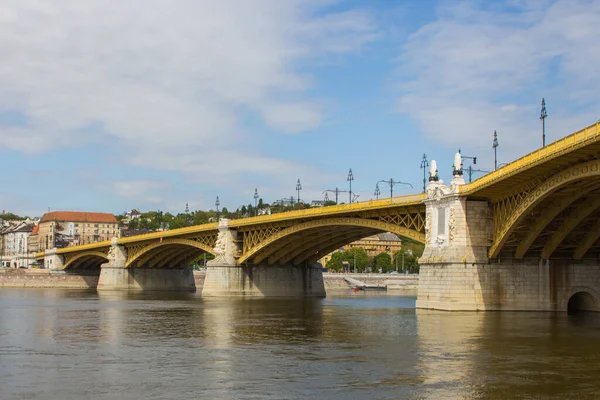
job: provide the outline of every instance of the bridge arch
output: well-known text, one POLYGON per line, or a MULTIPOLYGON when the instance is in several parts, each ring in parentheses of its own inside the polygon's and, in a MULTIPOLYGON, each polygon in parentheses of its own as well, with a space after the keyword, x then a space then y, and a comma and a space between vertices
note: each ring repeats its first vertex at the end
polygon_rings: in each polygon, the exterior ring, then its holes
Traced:
POLYGON ((174 238, 175 239, 167 239, 147 245, 136 251, 128 249, 128 259, 125 266, 128 267, 132 266, 134 263, 140 265, 148 265, 153 268, 160 263, 168 264, 175 260, 194 258, 194 256, 202 254, 204 252, 214 254, 214 250, 205 244, 195 240, 174 238), (149 263, 152 259, 156 259, 153 263, 149 263), (129 254, 130 250, 133 254, 129 254))
POLYGON ((270 236, 250 249, 245 249, 243 254, 237 262, 241 264, 252 259, 255 263, 259 263, 266 259, 272 264, 284 261, 288 262, 293 261, 297 264, 304 261, 311 261, 316 252, 335 246, 334 249, 358 239, 380 232, 391 232, 414 240, 423 243, 425 242, 425 234, 416 230, 378 220, 362 218, 349 218, 331 218, 304 222, 284 229, 270 236), (301 236, 309 231, 315 234, 311 237, 301 236), (325 236, 330 236, 329 240, 320 242, 325 236), (323 234, 319 235, 323 230, 328 231, 323 234), (302 239, 299 244, 295 239, 302 239))
POLYGON ((80 253, 72 257, 68 258, 63 266, 63 269, 71 269, 89 267, 89 266, 98 265, 98 267, 103 263, 108 262, 108 258, 107 254, 99 251, 90 251, 86 252, 80 253))
MULTIPOLYGON (((497 258, 504 245, 516 228, 530 212, 536 208, 542 201, 550 196, 556 191, 577 181, 600 176, 600 160, 596 160, 574 166, 566 169, 552 176, 523 198, 499 229, 497 229, 495 236, 489 251, 489 258, 497 258)), ((516 254, 522 257, 526 250, 522 245, 516 254)), ((547 249, 546 254, 551 250, 547 249)))

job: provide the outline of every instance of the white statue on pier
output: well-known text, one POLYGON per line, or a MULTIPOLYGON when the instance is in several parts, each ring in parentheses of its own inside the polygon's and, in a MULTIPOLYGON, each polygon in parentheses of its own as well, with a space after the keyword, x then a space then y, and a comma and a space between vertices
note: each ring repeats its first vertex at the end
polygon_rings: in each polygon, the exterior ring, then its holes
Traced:
POLYGON ((214 249, 215 259, 208 262, 208 266, 215 265, 236 265, 236 261, 234 255, 237 251, 237 245, 235 241, 237 235, 235 231, 230 230, 228 226, 228 219, 220 219, 218 226, 218 234, 214 249))
POLYGON ((453 178, 451 182, 452 185, 461 185, 465 183, 463 176, 462 159, 460 151, 455 154, 454 158, 453 171, 453 178))
POLYGON ((430 165, 429 180, 430 182, 435 181, 436 183, 439 179, 438 174, 437 164, 435 160, 432 160, 430 165))

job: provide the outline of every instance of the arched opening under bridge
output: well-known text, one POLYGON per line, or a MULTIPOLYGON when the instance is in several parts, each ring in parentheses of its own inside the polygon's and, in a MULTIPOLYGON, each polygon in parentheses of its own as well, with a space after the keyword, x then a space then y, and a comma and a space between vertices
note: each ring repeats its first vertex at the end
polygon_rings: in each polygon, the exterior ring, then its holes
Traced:
POLYGON ((568 302, 567 311, 569 315, 572 315, 583 312, 598 311, 596 299, 588 292, 581 291, 574 294, 569 298, 568 302))

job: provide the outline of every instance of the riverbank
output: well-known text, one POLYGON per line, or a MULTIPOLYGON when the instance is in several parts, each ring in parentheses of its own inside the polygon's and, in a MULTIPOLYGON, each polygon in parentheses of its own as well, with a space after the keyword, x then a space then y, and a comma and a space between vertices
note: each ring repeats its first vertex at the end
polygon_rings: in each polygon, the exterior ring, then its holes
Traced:
MULTIPOLYGON (((49 288, 72 289, 96 289, 98 282, 99 275, 79 275, 60 273, 53 273, 49 270, 43 269, 10 269, 0 269, 0 288, 49 288)), ((388 291, 404 291, 413 292, 417 290, 418 284, 418 275, 386 274, 355 274, 333 273, 323 273, 323 278, 326 291, 330 292, 339 291, 346 291, 352 288, 343 278, 349 277, 363 282, 370 286, 386 286, 388 291)), ((201 293, 205 278, 205 271, 194 271, 194 278, 197 292, 201 293)))

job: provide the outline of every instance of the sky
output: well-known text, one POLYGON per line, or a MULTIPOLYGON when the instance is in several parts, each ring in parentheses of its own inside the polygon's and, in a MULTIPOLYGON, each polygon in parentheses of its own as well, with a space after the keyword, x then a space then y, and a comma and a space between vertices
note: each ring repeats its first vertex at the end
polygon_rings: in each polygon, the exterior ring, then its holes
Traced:
MULTIPOLYGON (((215 208, 215 199, 230 210, 252 203, 255 188, 265 203, 297 195, 296 182, 300 179, 302 201, 323 200, 325 190, 348 190, 348 169, 353 171, 352 189, 359 201, 373 199, 376 185, 381 180, 404 182, 393 185, 394 196, 422 192, 421 158, 436 159, 441 179, 450 182, 454 153, 477 157, 475 178, 494 168, 493 133, 498 131, 498 163, 509 162, 541 147, 540 102, 545 97, 547 107, 546 134, 549 143, 591 124, 600 119, 600 0, 510 0, 504 1, 360 0, 135 0, 129 1, 85 0, 3 0, 0 4, 0 210, 37 217, 50 210, 97 211, 119 214, 131 209, 183 212, 187 202, 191 210, 215 208)), ((389 185, 381 182, 381 197, 390 197, 389 185)), ((348 193, 342 193, 339 200, 348 202, 348 193)))

